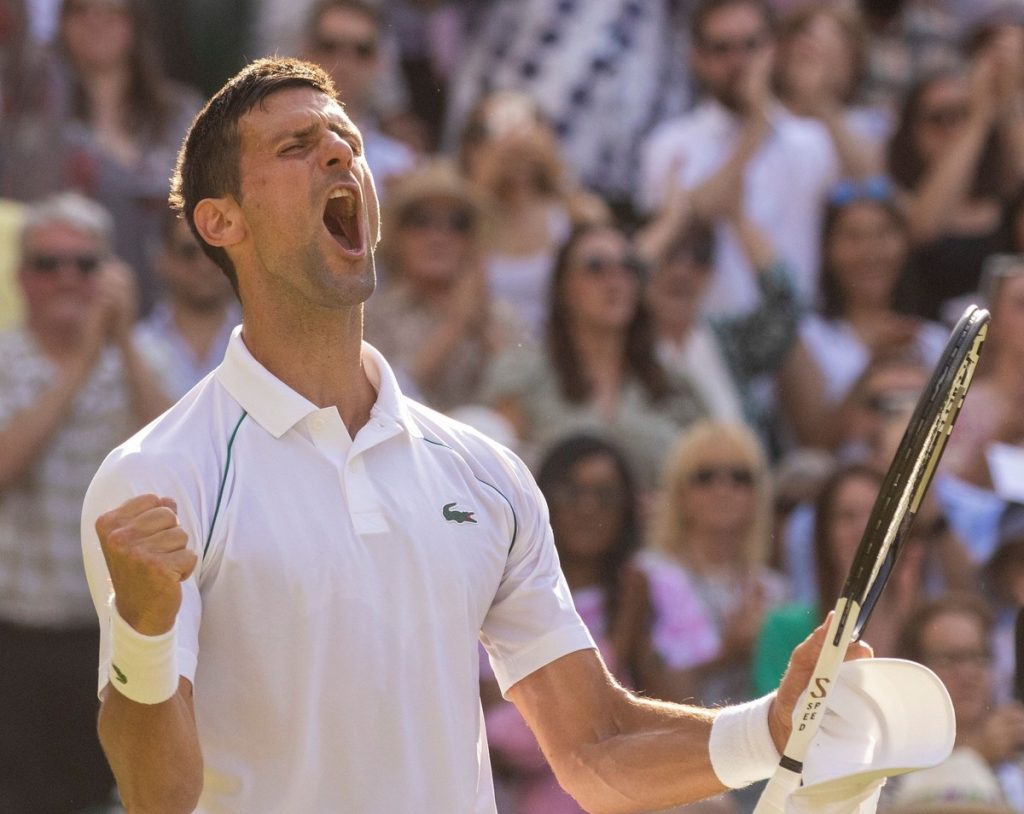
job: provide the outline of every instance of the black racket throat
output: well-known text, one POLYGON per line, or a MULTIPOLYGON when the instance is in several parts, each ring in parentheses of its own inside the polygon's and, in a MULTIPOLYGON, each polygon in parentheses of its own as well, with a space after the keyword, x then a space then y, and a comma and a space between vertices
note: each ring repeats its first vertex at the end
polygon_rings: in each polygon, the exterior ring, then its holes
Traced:
POLYGON ((841 593, 846 600, 834 642, 837 647, 848 623, 855 624, 852 640, 860 637, 894 567, 902 544, 907 538, 921 502, 931 482, 951 431, 973 377, 990 318, 987 310, 970 305, 953 330, 926 388, 922 392, 882 484, 841 593), (858 608, 856 618, 850 618, 854 606, 858 608))

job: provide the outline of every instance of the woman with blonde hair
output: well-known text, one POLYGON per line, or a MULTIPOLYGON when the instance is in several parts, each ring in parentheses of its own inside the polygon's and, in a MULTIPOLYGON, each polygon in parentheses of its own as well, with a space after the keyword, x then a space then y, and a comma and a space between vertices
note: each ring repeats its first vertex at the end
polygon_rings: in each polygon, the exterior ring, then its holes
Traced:
POLYGON ((638 559, 649 580, 654 618, 652 641, 665 666, 657 686, 648 688, 654 693, 673 698, 695 698, 706 704, 752 697, 749 664, 753 646, 764 612, 785 600, 786 588, 783 578, 766 566, 772 517, 771 483, 765 453, 753 430, 741 423, 703 420, 694 424, 680 439, 666 462, 648 548, 638 559))

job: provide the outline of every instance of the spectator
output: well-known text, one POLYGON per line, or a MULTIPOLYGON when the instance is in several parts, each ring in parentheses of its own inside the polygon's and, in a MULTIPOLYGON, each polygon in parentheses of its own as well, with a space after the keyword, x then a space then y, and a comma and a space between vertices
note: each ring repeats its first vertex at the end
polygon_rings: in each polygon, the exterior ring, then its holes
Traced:
POLYGON ((907 354, 930 368, 940 356, 949 334, 944 327, 906 315, 899 303, 899 288, 904 278, 908 247, 907 228, 889 182, 879 175, 862 181, 843 181, 830 196, 823 229, 821 291, 822 313, 806 315, 801 326, 801 339, 816 369, 802 368, 804 375, 821 377, 821 386, 815 405, 803 408, 798 432, 803 442, 833 448, 844 429, 844 403, 854 382, 873 359, 894 354, 907 354))
POLYGON ((689 99, 684 74, 682 33, 673 11, 687 9, 691 0, 563 0, 501 0, 489 3, 478 1, 468 4, 475 12, 476 27, 467 33, 467 51, 451 88, 447 142, 453 145, 473 107, 492 91, 509 90, 524 92, 535 100, 554 129, 578 180, 611 202, 618 215, 624 219, 635 191, 639 143, 652 124, 680 112, 689 99))
POLYGON ((982 569, 983 582, 986 597, 990 600, 994 612, 993 641, 994 696, 1002 702, 1013 697, 1024 700, 1024 665, 1017 666, 1017 643, 1016 622, 1024 603, 1024 503, 1010 503, 999 519, 997 547, 982 569))
MULTIPOLYGON (((538 484, 549 506, 556 549, 575 604, 613 674, 628 686, 643 686, 644 662, 649 662, 645 580, 641 572, 629 567, 629 560, 639 544, 640 535, 637 497, 625 458, 615 447, 593 436, 579 435, 564 439, 550 450, 538 469, 538 484)), ((560 787, 527 726, 512 704, 502 701, 485 659, 480 659, 485 675, 482 688, 482 698, 491 700, 485 711, 490 751, 499 777, 504 779, 505 792, 514 797, 508 809, 520 814, 582 814, 582 809, 560 787)))
POLYGON ((224 356, 232 330, 241 320, 241 313, 228 279, 206 255, 185 222, 168 209, 165 216, 163 242, 154 267, 165 291, 151 314, 136 327, 135 338, 152 359, 158 360, 163 389, 176 401, 220 363, 224 356))
POLYGON ((977 290, 984 257, 1007 248, 1008 240, 1003 228, 1003 207, 1024 181, 1024 144, 1018 136, 1024 132, 1024 117, 1016 110, 1017 90, 1005 79, 1016 71, 1013 61, 1021 56, 1009 57, 1000 40, 994 40, 977 53, 968 75, 954 71, 930 76, 910 89, 887 154, 890 174, 907 194, 907 220, 913 251, 910 280, 914 294, 913 311, 927 318, 954 322, 962 309, 960 298, 977 290))
POLYGON ((135 304, 130 271, 110 256, 111 219, 98 205, 70 193, 30 206, 24 222, 18 278, 27 302, 24 323, 0 335, 0 508, 0 653, 17 670, 4 670, 0 685, 0 810, 15 812, 75 812, 108 800, 114 783, 96 737, 95 663, 99 640, 88 588, 84 580, 80 536, 81 505, 88 483, 109 450, 168 406, 131 336, 135 304))
POLYGON ((757 395, 756 377, 775 371, 787 356, 795 339, 800 309, 785 261, 778 255, 764 233, 741 211, 738 187, 728 215, 752 268, 756 271, 761 304, 744 316, 704 318, 702 305, 714 267, 714 236, 710 226, 692 215, 686 191, 678 188, 656 219, 637 235, 636 246, 654 270, 646 292, 646 304, 652 315, 660 361, 669 370, 690 379, 713 418, 747 422, 758 429, 767 444, 774 429, 774 415, 757 395))
MULTIPOLYGON (((181 140, 201 101, 195 92, 170 82, 162 73, 147 25, 144 0, 64 0, 60 15, 59 47, 64 60, 64 161, 67 182, 101 202, 108 209, 117 225, 114 249, 137 273, 141 314, 147 314, 157 295, 158 286, 152 270, 153 251, 159 244, 172 170, 181 140)), ((47 155, 45 161, 61 160, 61 156, 47 155)))
POLYGON ((488 376, 484 397, 510 420, 522 440, 541 452, 561 437, 584 429, 610 437, 629 457, 642 492, 654 489, 661 462, 679 430, 705 411, 689 382, 669 376, 658 361, 650 322, 642 298, 643 271, 625 234, 612 225, 592 225, 575 230, 557 256, 550 290, 548 327, 543 347, 520 347, 497 358, 488 376))
POLYGON ((775 80, 780 101, 794 114, 818 119, 827 129, 835 149, 845 167, 856 170, 858 175, 870 175, 881 171, 883 147, 892 125, 890 112, 876 107, 858 106, 857 94, 864 69, 866 36, 863 22, 854 8, 820 1, 798 7, 782 18, 779 29, 779 46, 775 80))
POLYGON ((662 625, 679 616, 678 607, 692 607, 688 638, 675 646, 698 653, 709 635, 716 646, 666 675, 667 699, 694 698, 705 705, 753 698, 750 665, 755 638, 765 612, 785 600, 787 591, 783 577, 766 566, 772 518, 770 475, 763 448, 749 429, 741 424, 703 420, 684 433, 666 463, 650 536, 651 555, 642 561, 650 581, 654 608, 654 634, 656 642, 664 635, 662 625), (675 593, 666 590, 669 578, 675 581, 675 593))
POLYGON ((700 0, 692 16, 693 67, 709 98, 685 116, 661 123, 645 142, 639 188, 640 203, 648 212, 664 204, 674 185, 692 190, 691 203, 697 215, 716 224, 715 273, 704 310, 709 314, 746 313, 758 300, 756 277, 733 229, 723 218, 723 208, 730 208, 736 186, 742 188, 742 211, 767 234, 781 257, 787 258, 801 302, 812 303, 817 290, 821 209, 826 194, 841 170, 828 130, 819 122, 787 114, 771 96, 770 84, 774 55, 774 40, 770 10, 762 0, 700 0))
POLYGON ((924 604, 907 620, 900 639, 899 654, 931 668, 947 687, 952 701, 956 720, 956 736, 954 754, 969 750, 981 757, 997 778, 1006 801, 1018 812, 1024 805, 1024 776, 1019 761, 1020 750, 1024 747, 1024 706, 1018 701, 998 702, 994 695, 992 637, 993 623, 992 610, 984 600, 972 595, 951 594, 924 604))
POLYGON ((367 303, 366 338, 388 356, 399 375, 404 377, 428 404, 443 411, 478 400, 484 374, 492 357, 513 343, 522 333, 515 315, 490 300, 483 265, 484 208, 478 194, 450 163, 438 158, 399 182, 385 208, 383 250, 388 272, 387 284, 367 303))
POLYGON ((374 107, 374 90, 382 72, 381 39, 382 15, 375 5, 365 0, 320 0, 311 8, 308 16, 304 56, 323 67, 330 74, 348 115, 361 130, 367 160, 383 197, 398 178, 410 171, 416 162, 416 156, 407 145, 387 135, 381 130, 374 107))
POLYGON ((1024 184, 1020 191, 1007 207, 1006 222, 1006 230, 1009 238, 1011 249, 1014 253, 1024 254, 1024 184))
MULTIPOLYGON (((755 690, 759 690, 785 669, 785 663, 780 663, 780 648, 786 642, 803 639, 836 603, 858 546, 865 531, 882 482, 882 476, 878 470, 865 464, 850 464, 837 469, 823 486, 815 503, 812 550, 789 559, 789 568, 813 571, 815 595, 813 601, 798 601, 781 606, 765 616, 759 629, 755 631, 756 643, 752 661, 755 690)), ((896 566, 872 616, 866 639, 880 656, 896 656, 896 640, 904 620, 921 596, 924 540, 921 533, 929 523, 921 522, 905 542, 896 566)))
POLYGON ((997 522, 1006 504, 993 490, 987 455, 992 443, 1024 444, 1024 428, 1020 407, 1024 392, 1024 255, 997 255, 986 261, 982 284, 982 297, 993 315, 978 371, 958 421, 949 439, 936 486, 960 534, 970 543, 972 559, 980 565, 990 557, 997 545, 997 522))
POLYGON ((546 298, 555 254, 575 224, 610 219, 602 201, 573 185, 556 137, 534 103, 524 94, 507 91, 484 96, 467 121, 460 144, 460 162, 468 177, 490 196, 494 215, 488 241, 487 279, 492 295, 518 310, 532 339, 542 336, 546 314, 546 298))

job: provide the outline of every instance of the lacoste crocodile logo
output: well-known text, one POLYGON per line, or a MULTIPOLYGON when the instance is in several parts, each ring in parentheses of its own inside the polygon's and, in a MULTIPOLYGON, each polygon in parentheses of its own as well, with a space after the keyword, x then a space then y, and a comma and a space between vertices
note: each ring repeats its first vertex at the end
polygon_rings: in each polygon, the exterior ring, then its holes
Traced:
POLYGON ((474 512, 470 511, 462 511, 452 508, 456 505, 455 501, 444 506, 442 511, 444 518, 448 521, 453 521, 460 524, 467 522, 475 524, 477 523, 474 517, 474 512))
POLYGON ((115 674, 115 677, 117 681, 123 684, 127 684, 127 678, 123 672, 116 666, 118 665, 112 663, 111 666, 115 674))

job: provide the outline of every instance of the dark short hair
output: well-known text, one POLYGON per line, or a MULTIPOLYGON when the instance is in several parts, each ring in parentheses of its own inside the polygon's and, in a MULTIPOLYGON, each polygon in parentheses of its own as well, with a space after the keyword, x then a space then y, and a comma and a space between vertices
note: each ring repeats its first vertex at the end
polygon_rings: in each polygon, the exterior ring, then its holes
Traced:
POLYGON ((281 90, 297 87, 309 87, 337 100, 335 89, 330 76, 316 65, 296 59, 268 58, 254 61, 233 77, 210 99, 194 120, 179 152, 176 167, 171 180, 170 204, 186 221, 205 252, 226 274, 237 295, 238 285, 235 269, 225 249, 209 245, 199 233, 194 223, 194 209, 201 200, 229 195, 241 201, 241 141, 238 124, 241 119, 270 95, 281 90))
POLYGON ((774 31, 775 25, 775 17, 771 7, 763 0, 698 0, 690 16, 690 33, 694 43, 699 44, 703 41, 703 35, 705 24, 709 18, 723 8, 740 5, 745 5, 753 7, 761 13, 766 27, 769 31, 774 31))
POLYGON ((983 638, 990 647, 994 624, 994 614, 991 605, 982 597, 972 593, 959 591, 947 593, 939 597, 924 601, 917 606, 906 620, 900 632, 897 645, 896 656, 920 662, 925 658, 922 639, 925 628, 935 619, 944 614, 951 613, 974 617, 981 630, 983 638))

